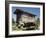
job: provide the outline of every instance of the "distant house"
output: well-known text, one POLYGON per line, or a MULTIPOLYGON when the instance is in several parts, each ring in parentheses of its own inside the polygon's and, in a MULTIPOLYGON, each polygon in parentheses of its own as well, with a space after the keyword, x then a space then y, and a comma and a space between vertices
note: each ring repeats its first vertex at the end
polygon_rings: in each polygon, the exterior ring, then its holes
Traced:
POLYGON ((20 23, 21 24, 25 23, 25 27, 28 27, 36 25, 35 24, 35 17, 36 15, 29 13, 19 9, 15 9, 17 10, 13 13, 17 15, 16 23, 17 21, 18 25, 20 23))

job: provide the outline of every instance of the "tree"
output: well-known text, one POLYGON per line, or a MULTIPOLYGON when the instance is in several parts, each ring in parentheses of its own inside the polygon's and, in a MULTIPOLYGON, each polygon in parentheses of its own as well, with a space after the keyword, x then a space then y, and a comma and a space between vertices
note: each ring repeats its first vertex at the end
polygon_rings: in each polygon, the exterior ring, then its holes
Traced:
POLYGON ((14 19, 12 17, 12 23, 15 23, 14 19))
POLYGON ((36 25, 36 29, 39 29, 40 24, 40 20, 41 19, 37 18, 36 23, 35 27, 36 25))

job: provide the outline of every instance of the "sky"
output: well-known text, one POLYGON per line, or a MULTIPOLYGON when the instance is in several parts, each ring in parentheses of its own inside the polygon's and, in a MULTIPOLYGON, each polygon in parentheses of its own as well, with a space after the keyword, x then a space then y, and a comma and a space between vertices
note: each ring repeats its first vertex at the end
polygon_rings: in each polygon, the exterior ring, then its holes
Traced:
POLYGON ((17 16, 14 14, 14 12, 17 8, 18 9, 22 10, 26 12, 31 13, 35 15, 37 15, 37 17, 40 17, 40 8, 32 7, 12 7, 13 17, 16 21, 15 17, 17 16))

